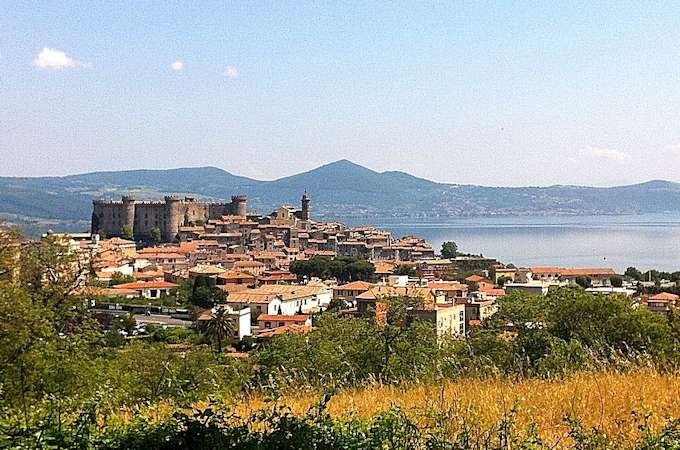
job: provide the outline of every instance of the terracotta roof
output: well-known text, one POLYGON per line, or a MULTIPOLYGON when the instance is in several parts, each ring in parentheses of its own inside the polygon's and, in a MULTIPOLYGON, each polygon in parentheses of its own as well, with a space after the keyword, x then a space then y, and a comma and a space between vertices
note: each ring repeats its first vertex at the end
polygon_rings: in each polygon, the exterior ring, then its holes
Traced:
POLYGON ((291 324, 285 326, 261 331, 258 335, 258 337, 270 337, 287 333, 298 334, 305 334, 313 331, 313 327, 306 325, 291 324))
POLYGON ((541 274, 556 273, 560 273, 562 269, 557 267, 533 267, 535 268, 531 268, 531 272, 534 273, 541 274))
POLYGON ((466 284, 454 282, 450 283, 444 282, 436 282, 430 283, 426 287, 440 291, 446 291, 467 290, 470 288, 466 284))
POLYGON ((309 315, 278 315, 260 314, 257 319, 259 321, 271 321, 292 322, 304 322, 309 319, 309 315))
POLYGON ((605 275, 615 275, 616 273, 613 269, 609 268, 574 268, 570 269, 564 269, 560 272, 562 276, 582 276, 605 275))
POLYGON ((138 290, 142 289, 155 288, 175 288, 180 287, 176 284, 164 281, 151 281, 149 282, 134 282, 121 284, 114 287, 116 289, 131 289, 138 290))
POLYGON ((241 292, 249 289, 247 284, 239 284, 229 283, 231 284, 221 285, 216 285, 215 287, 229 294, 236 292, 241 292))
POLYGON ((255 280, 256 276, 246 272, 232 270, 222 273, 218 274, 216 278, 227 280, 255 280))
POLYGON ((263 267, 267 266, 263 263, 258 261, 237 261, 234 263, 234 267, 246 267, 250 268, 259 267, 263 267))
POLYGON ((375 286, 374 284, 364 281, 355 281, 333 288, 336 290, 367 290, 375 286))
POLYGON ((658 301, 668 302, 672 302, 680 300, 680 296, 673 294, 665 292, 664 292, 657 294, 649 298, 649 300, 658 301))
POLYGON ((485 280, 485 278, 478 275, 474 275, 467 277, 466 280, 472 282, 477 282, 485 280))
POLYGON ((190 273, 202 274, 213 275, 221 274, 225 272, 225 269, 216 266, 208 265, 198 265, 189 269, 190 273))
POLYGON ((433 300, 435 296, 432 289, 417 287, 404 287, 382 286, 376 286, 361 294, 356 297, 357 300, 374 300, 380 297, 398 297, 421 298, 424 300, 433 300))
POLYGON ((273 293, 269 293, 257 292, 253 289, 246 289, 246 290, 234 292, 230 293, 227 299, 227 303, 247 303, 268 304, 273 300, 277 298, 277 294, 273 293))

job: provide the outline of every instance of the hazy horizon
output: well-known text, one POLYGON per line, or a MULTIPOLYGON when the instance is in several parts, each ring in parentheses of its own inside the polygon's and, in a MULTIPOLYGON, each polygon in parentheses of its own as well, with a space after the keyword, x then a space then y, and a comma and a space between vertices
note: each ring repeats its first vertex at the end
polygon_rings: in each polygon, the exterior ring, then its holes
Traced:
MULTIPOLYGON (((275 178, 261 178, 248 176, 222 167, 206 165, 204 166, 190 166, 159 168, 143 167, 114 170, 95 170, 86 172, 68 173, 63 175, 29 176, 15 176, 18 178, 65 177, 83 175, 93 173, 101 173, 127 171, 171 170, 192 169, 202 169, 211 168, 226 171, 232 175, 249 178, 258 181, 273 181, 308 172, 324 166, 344 161, 354 164, 379 173, 392 172, 401 172, 434 182, 445 184, 476 185, 487 187, 540 187, 563 186, 596 187, 613 187, 627 185, 638 184, 655 181, 662 181, 676 183, 679 182, 671 179, 651 179, 638 182, 623 184, 602 185, 582 184, 556 184, 534 185, 530 184, 514 185, 499 185, 468 183, 459 183, 435 180, 425 177, 418 176, 410 173, 406 170, 378 170, 362 165, 350 160, 345 159, 341 160, 329 161, 309 170, 302 170, 288 174, 282 175, 275 178)), ((7 175, 0 175, 0 177, 7 177, 7 175)))
POLYGON ((482 3, 432 5, 381 3, 350 5, 313 3, 225 4, 217 1, 171 6, 163 2, 125 3, 25 2, 8 5, 0 19, 0 134, 1 176, 52 176, 99 171, 214 166, 247 177, 271 181, 345 158, 377 171, 397 170, 438 182, 492 186, 623 185, 658 179, 676 181, 680 161, 680 93, 676 87, 680 68, 680 4, 658 5, 620 2, 552 4, 482 3))

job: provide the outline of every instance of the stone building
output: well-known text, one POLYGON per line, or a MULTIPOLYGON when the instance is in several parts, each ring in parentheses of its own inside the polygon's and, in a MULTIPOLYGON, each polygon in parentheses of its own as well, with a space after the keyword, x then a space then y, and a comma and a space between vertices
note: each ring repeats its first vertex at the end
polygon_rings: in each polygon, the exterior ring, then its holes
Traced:
POLYGON ((154 229, 160 230, 162 241, 169 242, 176 239, 180 226, 206 222, 226 215, 247 216, 247 195, 236 195, 231 197, 231 202, 201 202, 192 197, 181 198, 174 196, 166 196, 163 201, 139 201, 131 196, 123 196, 120 201, 94 200, 91 227, 92 233, 104 233, 107 237, 116 236, 122 236, 125 229, 130 229, 135 239, 144 238, 150 238, 154 229))

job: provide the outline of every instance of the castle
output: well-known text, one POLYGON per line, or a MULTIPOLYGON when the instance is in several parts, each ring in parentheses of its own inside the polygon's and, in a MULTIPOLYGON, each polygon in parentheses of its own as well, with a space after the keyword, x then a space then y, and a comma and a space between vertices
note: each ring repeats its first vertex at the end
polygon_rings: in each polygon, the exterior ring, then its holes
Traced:
POLYGON ((167 242, 174 241, 182 225, 204 222, 227 215, 247 216, 247 195, 236 195, 231 197, 231 202, 201 202, 192 197, 181 198, 174 196, 166 196, 163 201, 137 201, 133 196, 123 196, 121 201, 94 200, 91 227, 92 233, 102 233, 109 237, 123 235, 126 228, 136 238, 150 238, 154 229, 160 230, 162 240, 167 242))
MULTIPOLYGON (((156 228, 160 233, 161 240, 165 242, 171 242, 176 240, 181 227, 189 225, 206 223, 210 220, 220 219, 224 216, 240 216, 244 218, 248 215, 246 195, 233 195, 230 202, 201 202, 192 197, 181 198, 174 196, 166 196, 163 201, 137 201, 133 196, 123 196, 120 201, 100 200, 94 200, 91 227, 92 233, 100 233, 108 237, 128 235, 132 235, 135 239, 148 239, 152 237, 156 228)), ((300 210, 289 208, 290 214, 305 222, 311 220, 310 205, 310 199, 306 191, 302 198, 300 210)))

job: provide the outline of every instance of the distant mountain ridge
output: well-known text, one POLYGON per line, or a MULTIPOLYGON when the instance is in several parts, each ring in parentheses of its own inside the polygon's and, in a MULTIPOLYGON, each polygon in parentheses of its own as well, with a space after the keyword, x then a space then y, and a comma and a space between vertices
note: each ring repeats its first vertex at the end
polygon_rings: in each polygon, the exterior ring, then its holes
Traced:
POLYGON ((577 186, 519 187, 495 187, 439 183, 397 171, 377 172, 346 160, 340 160, 309 171, 271 181, 264 181, 236 175, 215 167, 184 168, 161 170, 150 169, 86 173, 61 177, 0 177, 0 215, 22 221, 69 221, 82 223, 90 219, 93 198, 118 198, 124 194, 133 194, 140 198, 158 198, 166 194, 193 195, 206 200, 228 199, 232 194, 243 193, 249 195, 250 209, 266 213, 281 204, 298 204, 302 192, 306 190, 311 194, 313 212, 316 217, 327 219, 354 217, 373 218, 425 218, 442 219, 462 216, 628 214, 680 211, 680 184, 661 180, 654 180, 638 184, 605 188, 577 186))

